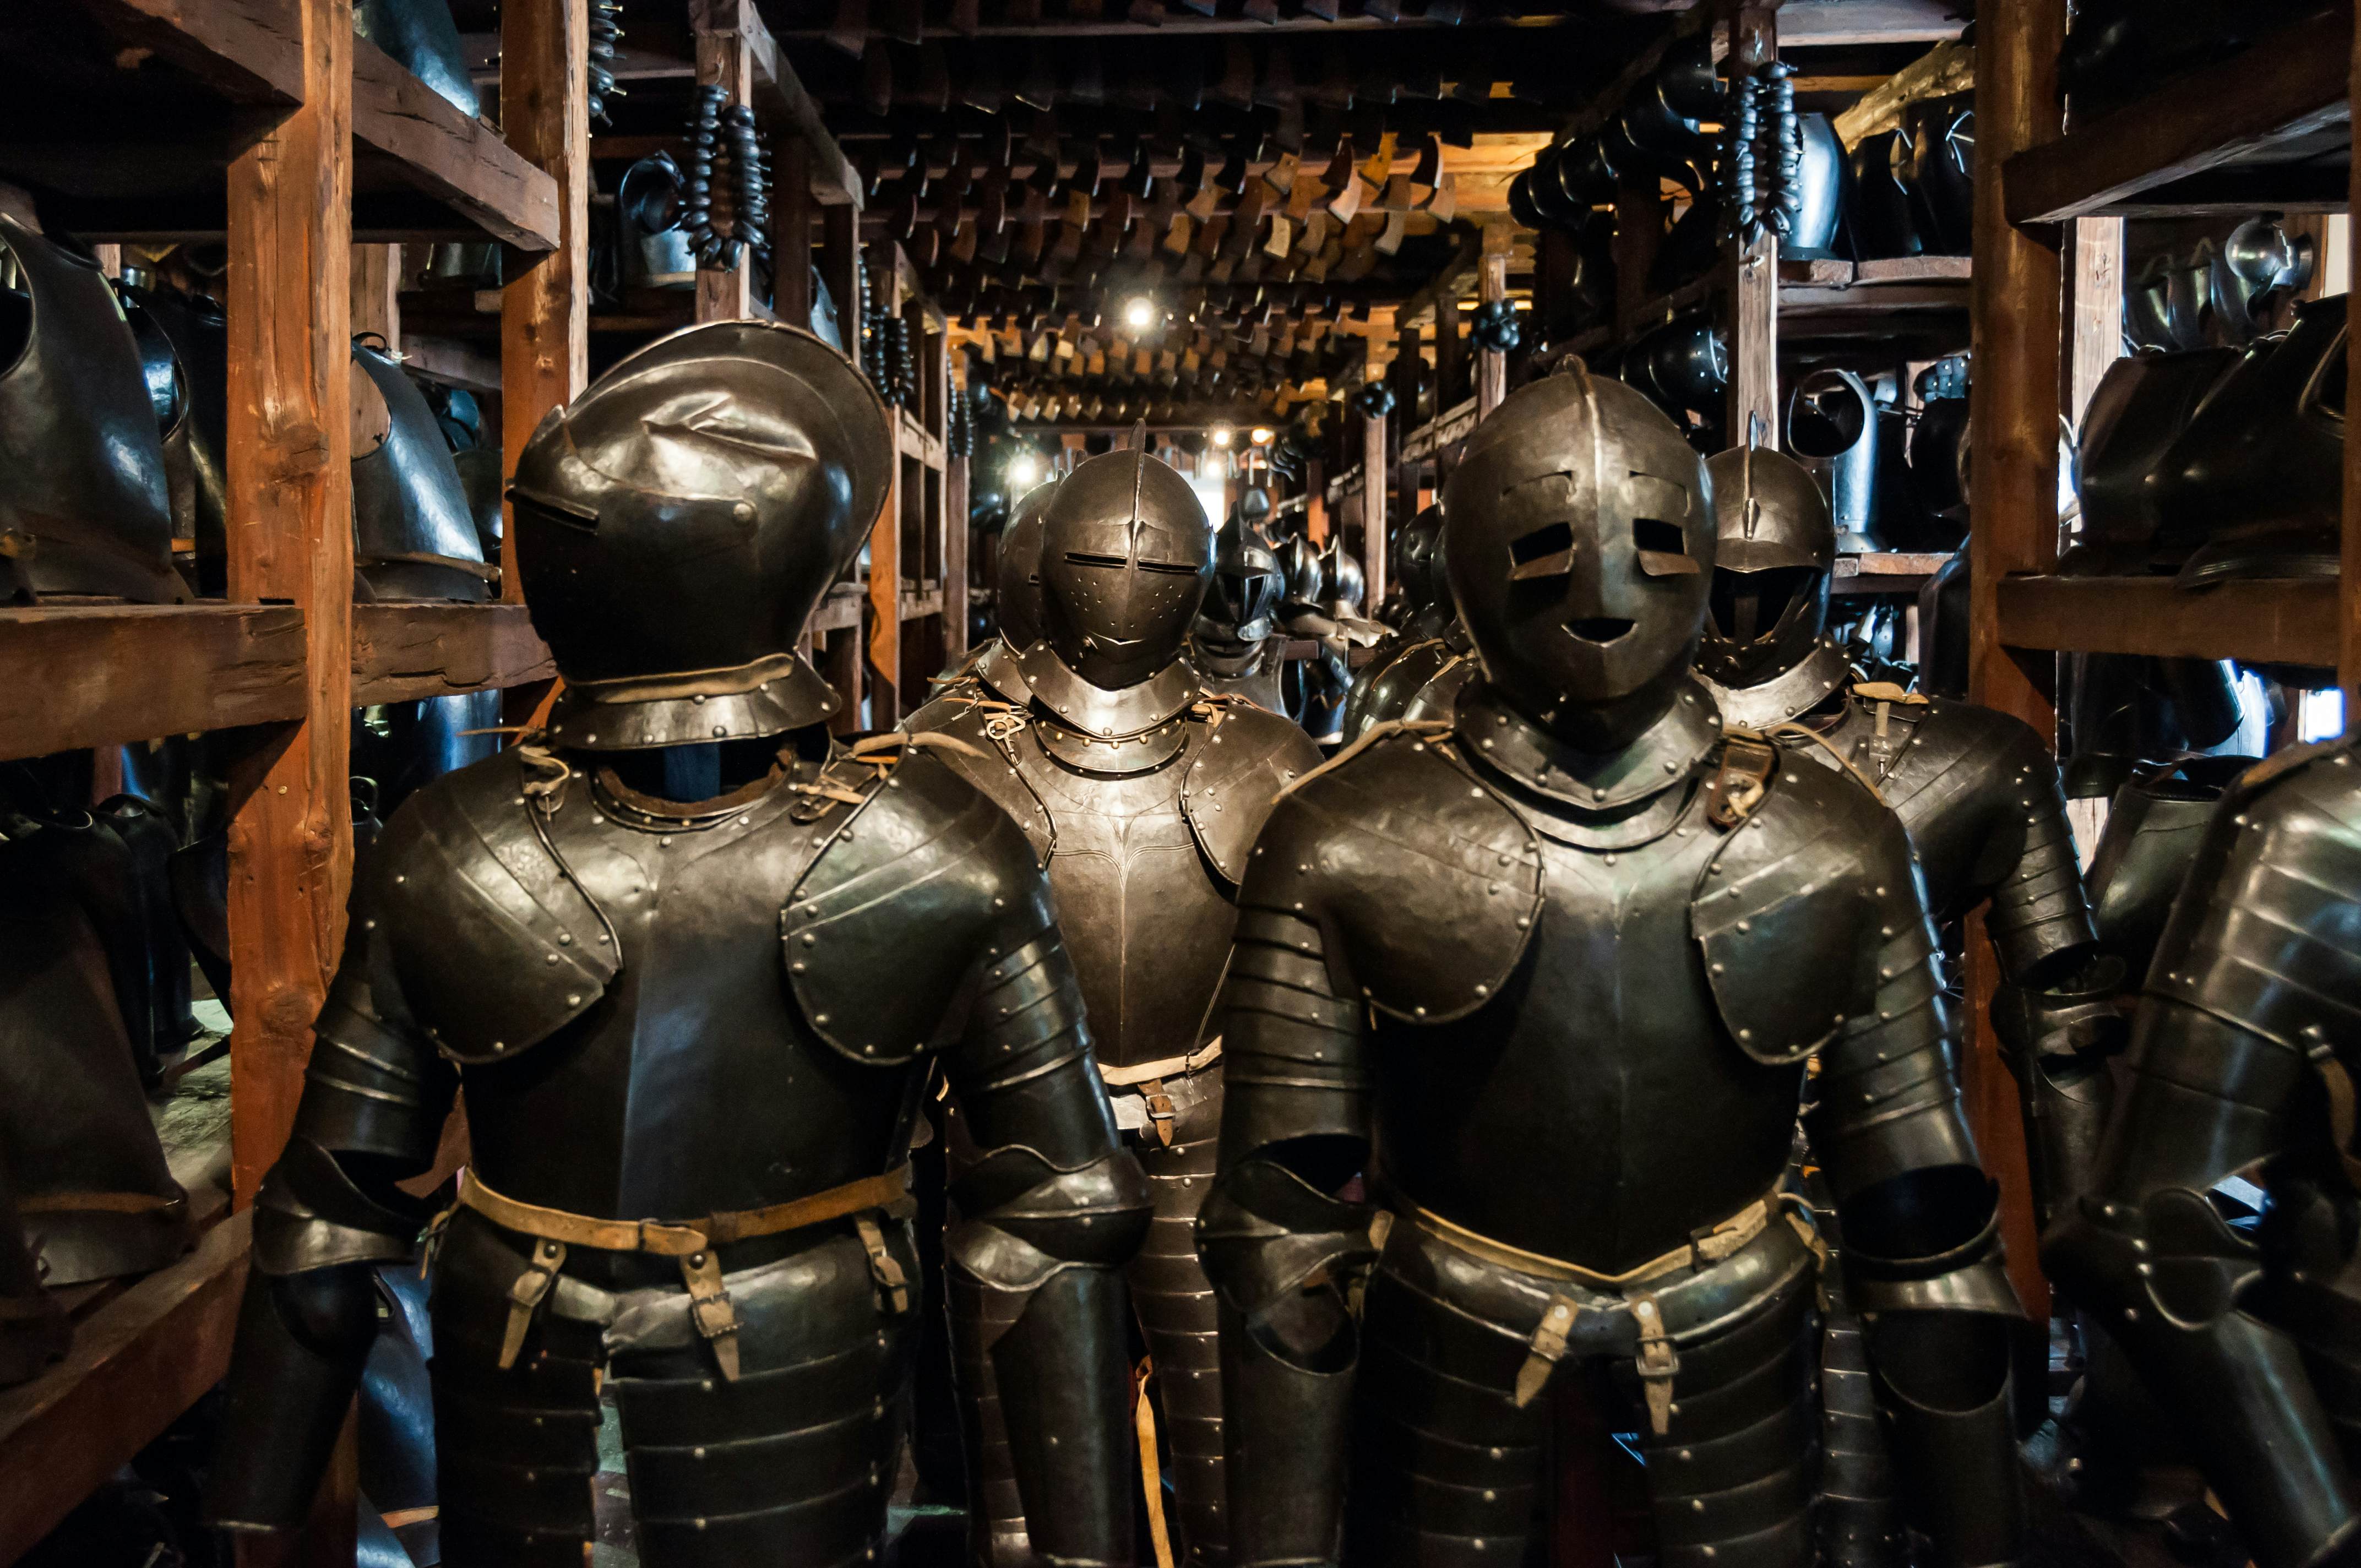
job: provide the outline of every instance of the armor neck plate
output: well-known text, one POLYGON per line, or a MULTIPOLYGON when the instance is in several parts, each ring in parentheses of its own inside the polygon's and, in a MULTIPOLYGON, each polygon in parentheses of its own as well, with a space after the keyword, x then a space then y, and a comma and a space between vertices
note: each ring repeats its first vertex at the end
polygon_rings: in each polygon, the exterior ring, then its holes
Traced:
POLYGON ((1647 799, 1683 781, 1702 763, 1722 735, 1722 719, 1708 692, 1699 685, 1686 688, 1651 728, 1621 751, 1598 756, 1577 751, 1519 714, 1492 688, 1484 684, 1462 692, 1455 721, 1456 733, 1471 755, 1526 789, 1588 813, 1607 812, 1647 799))
POLYGON ((1149 678, 1130 686, 1112 690, 1095 685, 1071 670, 1045 640, 1018 653, 1016 663, 1037 705, 1074 729, 1105 740, 1138 736, 1165 723, 1188 707, 1200 693, 1194 673, 1184 659, 1176 658, 1149 678))
POLYGON ((1028 728, 1050 759, 1072 771, 1099 775, 1126 776, 1156 771, 1181 753, 1188 742, 1189 723, 1185 717, 1176 716, 1152 729, 1121 739, 1104 739, 1074 729, 1054 720, 1038 718, 1028 728))
POLYGON ((1237 678, 1254 674, 1264 655, 1267 647, 1262 640, 1234 641, 1211 638, 1201 633, 1193 639, 1190 652, 1191 662, 1206 676, 1237 678))
POLYGON ((1736 728, 1763 730, 1796 718, 1827 699, 1850 678, 1850 663, 1832 638, 1823 636, 1798 663, 1762 682, 1744 687, 1727 687, 1701 674, 1697 677, 1712 695, 1727 723, 1736 728))
POLYGON ((974 672, 979 680, 996 695, 1020 707, 1028 706, 1032 695, 1030 686, 1017 665, 1016 653, 1005 641, 995 641, 985 649, 976 661, 974 672))
POLYGON ((737 668, 593 682, 568 683, 548 726, 549 745, 562 750, 596 751, 642 749, 783 734, 818 721, 836 712, 840 700, 833 687, 794 653, 781 653, 737 668))
MULTIPOLYGON (((620 825, 641 831, 664 834, 698 832, 741 817, 744 812, 789 781, 791 768, 781 764, 763 776, 714 799, 689 803, 673 802, 646 795, 625 784, 609 767, 599 766, 591 773, 591 789, 596 807, 620 825)), ((807 782, 819 771, 813 764, 798 762, 792 765, 792 773, 807 782)))

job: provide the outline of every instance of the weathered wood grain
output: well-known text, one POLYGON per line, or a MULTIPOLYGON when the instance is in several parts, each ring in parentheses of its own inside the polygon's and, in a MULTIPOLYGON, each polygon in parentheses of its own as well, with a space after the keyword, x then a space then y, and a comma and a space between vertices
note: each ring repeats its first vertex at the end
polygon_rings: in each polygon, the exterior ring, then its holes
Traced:
POLYGON ((357 146, 380 155, 401 181, 467 217, 492 237, 530 252, 549 251, 560 242, 559 192, 555 179, 511 148, 485 123, 463 114, 368 40, 356 38, 351 45, 352 136, 357 146))
POLYGON ((304 88, 298 0, 77 0, 82 6, 127 45, 149 49, 233 102, 267 106, 290 106, 301 101, 304 88))
POLYGON ((2180 590, 2169 578, 2061 578, 2051 575, 2007 577, 1996 585, 1994 639, 2004 646, 2030 650, 2127 653, 2176 658, 2232 659, 2328 667, 2338 659, 2338 595, 2334 583, 2285 581, 2230 583, 2196 592, 2180 590))
POLYGON ((68 606, 0 609, 0 666, 9 676, 0 686, 0 757, 35 756, 69 749, 125 743, 197 730, 297 718, 306 710, 302 612, 293 607, 247 605, 176 607, 68 606))
POLYGON ((352 636, 352 704, 358 706, 415 700, 477 689, 510 687, 553 677, 556 672, 547 648, 533 631, 526 608, 520 604, 386 604, 355 606, 352 636))

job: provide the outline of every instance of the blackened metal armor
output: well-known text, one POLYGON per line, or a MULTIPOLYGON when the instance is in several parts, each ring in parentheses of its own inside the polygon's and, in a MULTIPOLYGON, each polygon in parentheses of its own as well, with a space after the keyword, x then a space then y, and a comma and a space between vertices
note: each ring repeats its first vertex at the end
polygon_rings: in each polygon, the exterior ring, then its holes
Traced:
POLYGON ((1634 1414, 1666 1562, 1795 1565, 1807 1561, 1813 1235, 1781 1191, 1806 1061, 1821 1062, 1810 1132, 1848 1228, 1847 1274, 1878 1328, 1868 1343, 1926 1527, 1946 1563, 2010 1561, 2022 1526, 2012 1433, 2010 1341, 2023 1321, 2001 1263, 1994 1198, 1957 1109, 1930 930, 1900 827, 1857 784, 1725 731, 1691 668, 1715 552, 1703 468, 1668 420, 1631 389, 1577 374, 1521 389, 1477 430, 1447 489, 1452 586, 1484 663, 1450 724, 1379 730, 1284 796, 1256 848, 1220 1003, 1232 1095, 1199 1248, 1222 1299, 1236 1557, 1249 1565, 1335 1561, 1367 1564, 1519 1563, 1535 1518, 1551 1381, 1599 1373, 1634 1414))
POLYGON ((1276 555, 1240 531, 1224 534, 1208 595, 1190 633, 1189 657, 1206 690, 1241 696, 1274 713, 1287 711, 1281 679, 1285 645, 1275 619, 1286 584, 1276 555))
POLYGON ((149 602, 181 602, 191 596, 171 565, 172 517, 162 442, 135 342, 120 304, 98 266, 0 216, 0 247, 15 263, 22 291, 0 292, 0 554, 13 558, 16 574, 34 594, 104 595, 149 602))
POLYGON ((1377 724, 1391 720, 1447 718, 1460 685, 1472 670, 1471 648, 1453 606, 1446 580, 1442 510, 1430 506, 1403 529, 1396 567, 1410 615, 1397 633, 1379 643, 1354 678, 1345 700, 1340 734, 1347 744, 1377 724))
POLYGON ((2261 1568, 2290 1568, 2343 1560, 2361 1530, 2361 1486, 2354 1434, 2361 1426, 2361 1282, 2353 1245, 2355 997, 2360 995, 2361 773, 2352 736, 2330 744, 2289 749, 2250 771, 2216 806, 2147 979, 2129 1053, 2130 1086, 2111 1124, 2095 1182, 2047 1232, 2042 1261, 2121 1349, 2166 1408, 2261 1568), (2232 1229, 2207 1194, 2232 1174, 2260 1183, 2270 1194, 2266 1215, 2251 1236, 2232 1229))
MULTIPOLYGON (((1221 1048, 1206 1020, 1237 917, 1232 902, 1256 836, 1279 790, 1319 762, 1304 732, 1281 717, 1206 691, 1180 653, 1213 569, 1213 532, 1192 491, 1172 468, 1136 449, 1092 458, 1064 478, 1046 511, 1040 551, 1044 637, 1017 656, 1030 706, 984 684, 952 690, 911 718, 914 732, 950 735, 972 747, 947 758, 1005 806, 1046 864, 1116 1109, 1157 1194, 1149 1242, 1128 1276, 1169 1422, 1174 1487, 1188 1560, 1203 1566, 1228 1559, 1213 1300, 1194 1255, 1190 1229, 1209 1183, 1222 1106, 1221 1048)), ((999 1563, 1025 1550, 1027 1516, 1014 1512, 994 1420, 1008 1387, 963 1354, 962 1381, 980 1500, 978 1552, 999 1563)), ((955 1339, 971 1343, 987 1306, 954 1287, 955 1339)), ((1035 1519, 1033 1549, 1046 1551, 1035 1519)))
POLYGON ((1716 455, 1711 464, 1719 552, 1700 665, 1727 719, 1869 783, 1910 833, 1936 920, 1947 924, 1988 902, 1985 923, 2004 978, 1992 1013, 2018 1084, 2039 1210, 2044 1221, 2087 1180, 2108 1105, 2106 1058, 2121 1042, 2112 996, 2124 983, 2124 965, 2099 948, 2052 755, 2027 725, 1985 707, 1909 695, 1885 684, 1855 685, 1844 655, 1826 631, 1836 539, 1826 504, 1809 473, 1781 454, 1747 447, 1716 455))
POLYGON ((377 446, 352 458, 355 562, 359 578, 379 598, 486 599, 497 571, 487 565, 466 490, 446 440, 422 392, 386 352, 356 338, 352 357, 383 403, 388 415, 386 436, 377 446))
POLYGON ((322 1014, 294 1135, 258 1197, 255 1251, 211 1512, 231 1527, 282 1527, 302 1518, 377 1327, 373 1266, 410 1255, 422 1221, 389 1183, 425 1168, 464 1075, 475 1158, 439 1234, 433 1319, 442 1556, 453 1567, 582 1563, 603 1388, 618 1408, 642 1560, 654 1566, 862 1563, 882 1548, 917 1312, 904 1158, 919 1096, 940 1069, 983 1152, 961 1183, 953 1269, 1015 1301, 986 1343, 1011 1387, 1019 1483, 1039 1517, 1044 1553, 1086 1564, 1128 1563, 1127 1404, 1118 1277, 1148 1219, 1137 1165, 1117 1146, 1072 975, 1029 847, 999 809, 906 735, 841 748, 810 727, 830 706, 792 647, 808 609, 855 554, 882 499, 893 446, 882 405, 846 359, 800 330, 736 321, 681 331, 625 359, 534 433, 511 490, 530 605, 571 694, 550 731, 423 787, 393 817, 357 877, 346 955, 322 1014), (734 790, 686 801, 642 785, 737 756, 774 761, 734 790))
POLYGON ((966 670, 1005 698, 1021 707, 1030 696, 1016 656, 1040 638, 1042 592, 1039 575, 1043 511, 1055 489, 1055 480, 1036 487, 1017 501, 1002 533, 996 563, 995 607, 1000 635, 977 651, 966 670))

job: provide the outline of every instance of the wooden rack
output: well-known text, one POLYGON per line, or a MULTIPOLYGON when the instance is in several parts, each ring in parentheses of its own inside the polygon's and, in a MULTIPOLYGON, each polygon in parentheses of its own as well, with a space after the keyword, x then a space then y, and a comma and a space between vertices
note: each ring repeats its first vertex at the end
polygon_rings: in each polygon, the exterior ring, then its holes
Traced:
MULTIPOLYGON (((2061 413, 2077 414, 2122 343, 2121 217, 2350 207, 2344 170, 2328 185, 2301 155, 2352 137, 2348 103, 2356 63, 2354 7, 2340 5, 2194 75, 2160 84, 2145 99, 2066 130, 2056 68, 2067 25, 2065 0, 1995 0, 1979 16, 1974 326, 1971 696, 2055 735, 2056 653, 2083 652, 2203 657, 2334 669, 2350 701, 2361 678, 2361 459, 2347 444, 2344 571, 2340 581, 2239 582, 2190 593, 2165 579, 2059 578, 2058 440, 2061 413)), ((2035 1260, 2036 1236, 2015 1091, 1988 1032, 1980 1028, 1962 1086, 1984 1156, 2004 1184, 2004 1231, 2020 1290, 2037 1309, 2048 1297, 2035 1260)), ((1980 1014, 1996 979, 1985 944, 1971 936, 1969 993, 1980 1014)))
MULTIPOLYGON (((87 242, 225 240, 231 513, 228 599, 168 607, 64 601, 0 611, 0 757, 27 757, 198 731, 227 732, 231 803, 231 1165, 236 1210, 247 1204, 292 1124, 312 1024, 340 949, 353 850, 346 782, 353 707, 484 689, 508 689, 515 719, 545 703, 555 674, 506 556, 501 602, 352 603, 348 338, 358 327, 387 331, 399 310, 383 247, 495 239, 509 248, 499 291, 461 301, 414 298, 412 369, 498 399, 504 465, 588 377, 587 0, 504 0, 497 48, 500 126, 461 112, 356 37, 348 0, 58 0, 38 13, 39 44, 0 60, 0 91, 41 106, 33 121, 0 114, 0 179, 41 188, 44 217, 87 242)), ((242 1212, 211 1226, 178 1264, 102 1299, 82 1300, 71 1356, 41 1379, 0 1395, 0 1562, 13 1561, 220 1379, 225 1369, 250 1245, 242 1212)), ((808 259, 817 232, 856 236, 861 186, 749 0, 690 0, 696 72, 754 106, 775 151, 774 247, 781 258, 777 320, 809 321, 808 259)), ((928 361, 924 425, 901 417, 901 478, 872 549, 895 561, 909 514, 932 521, 911 556, 937 563, 896 608, 890 651, 906 620, 939 621, 926 649, 955 654, 965 630, 963 466, 945 457, 947 394, 938 312, 928 361)), ((768 313, 751 298, 748 269, 705 274, 636 330, 768 313)), ((304 1561, 351 1563, 349 1449, 334 1467, 304 1561)), ((842 586, 814 620, 859 637, 865 585, 842 586)), ((884 663, 879 722, 892 722, 903 660, 884 663)), ((838 299, 849 289, 851 249, 824 247, 838 299)))

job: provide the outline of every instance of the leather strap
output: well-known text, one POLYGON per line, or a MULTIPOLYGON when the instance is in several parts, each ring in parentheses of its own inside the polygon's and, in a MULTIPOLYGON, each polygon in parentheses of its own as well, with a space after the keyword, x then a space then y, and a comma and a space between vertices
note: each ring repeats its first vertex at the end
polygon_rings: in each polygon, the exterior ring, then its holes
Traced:
POLYGON ((1163 1504, 1162 1485, 1158 1453, 1156 1420, 1147 1384, 1153 1372, 1152 1359, 1142 1359, 1135 1381, 1135 1413, 1140 1471, 1156 1568, 1174 1568, 1175 1559, 1163 1504))
POLYGON ((1562 1259, 1521 1249, 1481 1235, 1392 1193, 1389 1202, 1413 1224, 1462 1251, 1521 1273, 1609 1290, 1620 1290, 1683 1268, 1715 1264, 1733 1255, 1767 1229, 1776 1196, 1766 1196, 1683 1245, 1621 1274, 1604 1274, 1562 1259))
POLYGON ((1222 1058, 1222 1039, 1218 1036, 1192 1052, 1130 1067, 1114 1067, 1101 1064, 1098 1069, 1103 1080, 1110 1088, 1130 1087, 1165 1079, 1192 1075, 1211 1066, 1222 1058))
POLYGON ((894 1170, 763 1209, 719 1213, 691 1222, 601 1220, 526 1203, 496 1193, 467 1168, 460 1171, 458 1202, 502 1227, 520 1234, 602 1250, 682 1257, 751 1238, 785 1233, 878 1208, 903 1217, 912 1211, 909 1168, 906 1164, 894 1170))
POLYGON ((1779 753, 1774 744, 1731 733, 1725 738, 1719 768, 1707 785, 1706 795, 1708 820, 1718 828, 1730 831, 1744 822, 1762 801, 1777 765, 1779 753))

